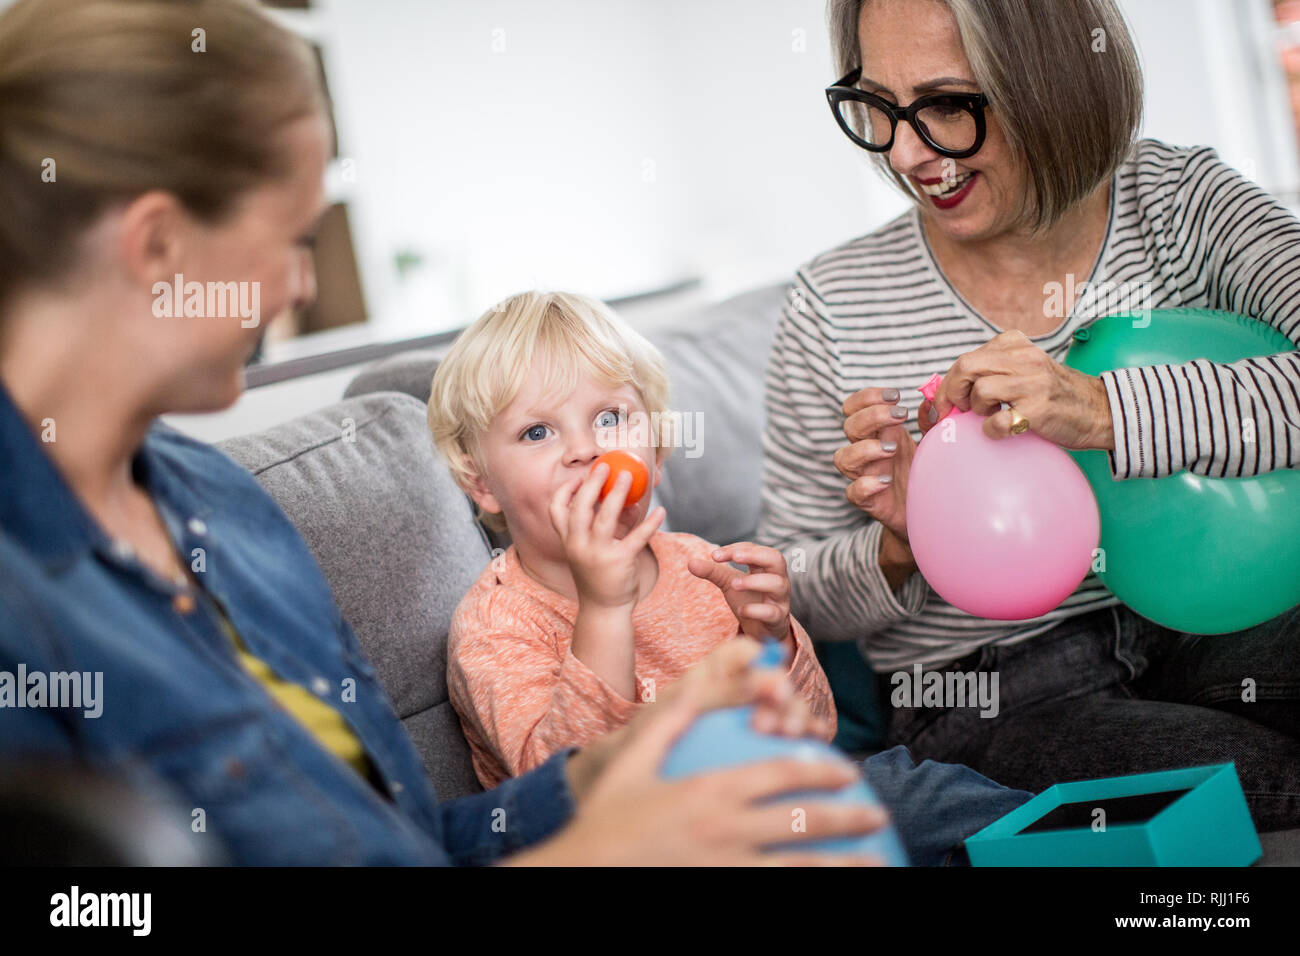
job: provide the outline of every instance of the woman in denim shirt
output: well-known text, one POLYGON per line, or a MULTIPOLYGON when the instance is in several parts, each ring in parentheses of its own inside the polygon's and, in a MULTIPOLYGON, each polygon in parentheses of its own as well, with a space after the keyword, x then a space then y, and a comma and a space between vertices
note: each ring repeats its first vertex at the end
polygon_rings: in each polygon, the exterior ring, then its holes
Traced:
MULTIPOLYGON (((754 679, 746 665, 757 646, 740 640, 720 650, 629 726, 580 753, 571 750, 490 792, 440 805, 415 752, 299 534, 251 476, 215 450, 156 423, 159 415, 224 409, 241 394, 243 369, 268 319, 315 296, 309 245, 325 206, 323 183, 332 134, 311 50, 244 0, 21 0, 0 20, 0 429, 0 672, 15 675, 103 675, 81 707, 0 705, 0 760, 68 759, 107 773, 159 777, 203 825, 191 833, 242 863, 488 863, 513 855, 516 862, 756 863, 763 844, 790 839, 790 806, 754 804, 781 792, 844 785, 856 769, 830 763, 773 762, 669 784, 655 773, 675 735, 702 709, 756 700, 799 734, 811 721, 775 672, 754 679)), ((959 767, 913 767, 901 752, 877 763, 868 777, 888 803, 916 862, 938 862, 955 843, 1026 799, 959 767)), ((808 838, 869 832, 884 821, 879 810, 809 805, 808 838)))

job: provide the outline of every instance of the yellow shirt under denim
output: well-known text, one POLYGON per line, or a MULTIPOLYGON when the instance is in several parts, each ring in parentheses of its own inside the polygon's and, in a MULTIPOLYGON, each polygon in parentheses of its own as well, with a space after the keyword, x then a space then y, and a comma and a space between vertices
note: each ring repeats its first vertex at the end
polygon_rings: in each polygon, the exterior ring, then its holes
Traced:
POLYGON ((341 758, 351 766, 365 779, 370 780, 370 763, 359 740, 339 712, 302 686, 278 677, 266 662, 250 653, 225 615, 221 613, 219 617, 223 629, 236 648, 239 659, 245 670, 261 684, 276 702, 300 723, 328 750, 341 758))

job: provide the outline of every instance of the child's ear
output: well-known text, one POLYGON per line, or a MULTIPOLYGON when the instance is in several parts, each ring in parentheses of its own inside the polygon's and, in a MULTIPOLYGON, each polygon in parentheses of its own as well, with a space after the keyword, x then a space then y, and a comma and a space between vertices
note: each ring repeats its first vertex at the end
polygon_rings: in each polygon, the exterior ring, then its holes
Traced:
POLYGON ((468 484, 465 490, 480 508, 485 512, 495 514, 500 514, 502 509, 497 499, 488 487, 482 476, 478 473, 472 460, 468 455, 463 460, 467 473, 466 477, 468 484))

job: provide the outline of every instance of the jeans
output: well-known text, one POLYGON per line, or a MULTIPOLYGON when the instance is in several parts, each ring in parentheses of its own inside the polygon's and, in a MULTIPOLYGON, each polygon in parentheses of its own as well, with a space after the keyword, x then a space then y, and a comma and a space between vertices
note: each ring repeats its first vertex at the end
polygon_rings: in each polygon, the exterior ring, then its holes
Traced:
POLYGON ((961 842, 1031 799, 1033 794, 1004 787, 964 766, 928 761, 915 765, 906 747, 898 746, 870 757, 861 763, 864 777, 891 815, 891 820, 913 866, 970 865, 961 842))
MULTIPOLYGON (((1119 604, 1067 620, 1044 634, 1012 646, 989 646, 934 670, 998 676, 997 714, 983 717, 979 706, 890 707, 887 745, 905 744, 920 758, 964 764, 1011 787, 1040 791, 1055 783, 1233 762, 1258 831, 1300 827, 1300 605, 1253 628, 1222 635, 1195 635, 1163 628, 1119 604)), ((893 681, 879 674, 883 699, 889 700, 893 681)))

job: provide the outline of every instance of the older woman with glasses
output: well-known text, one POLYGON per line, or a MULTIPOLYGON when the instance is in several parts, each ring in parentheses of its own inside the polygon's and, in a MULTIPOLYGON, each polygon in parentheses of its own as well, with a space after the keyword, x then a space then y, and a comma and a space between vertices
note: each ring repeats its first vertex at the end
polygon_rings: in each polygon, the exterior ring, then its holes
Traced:
POLYGON ((1300 221, 1206 148, 1181 148, 1135 137, 1141 119, 1142 77, 1132 40, 1114 0, 830 0, 828 16, 841 79, 826 91, 837 124, 915 203, 909 211, 872 233, 825 252, 798 270, 776 336, 767 379, 762 541, 799 554, 806 572, 791 574, 792 610, 820 639, 857 642, 888 694, 892 672, 991 670, 999 675, 998 711, 952 706, 892 708, 886 744, 907 744, 916 756, 964 763, 1010 786, 1039 790, 1055 782, 1234 760, 1260 829, 1300 826, 1300 608, 1236 634, 1209 637, 1173 632, 1135 615, 1090 574, 1058 608, 1036 619, 1013 622, 977 618, 948 604, 926 584, 909 549, 906 507, 910 463, 920 436, 953 407, 988 415, 983 430, 998 439, 1030 429, 1066 449, 1106 449, 1114 480, 1156 478, 1184 470, 1206 476, 1300 467, 1300 351, 1222 365, 1204 361, 1087 375, 1061 364, 1075 329, 1115 309, 1087 290, 1129 290, 1137 308, 1206 307, 1250 314, 1300 343, 1300 221), (1259 426, 1257 469, 1230 437, 1227 408, 1255 408, 1259 426), (915 391, 933 373, 946 373, 932 405, 915 391), (1243 680, 1258 692, 1243 702, 1243 680))

